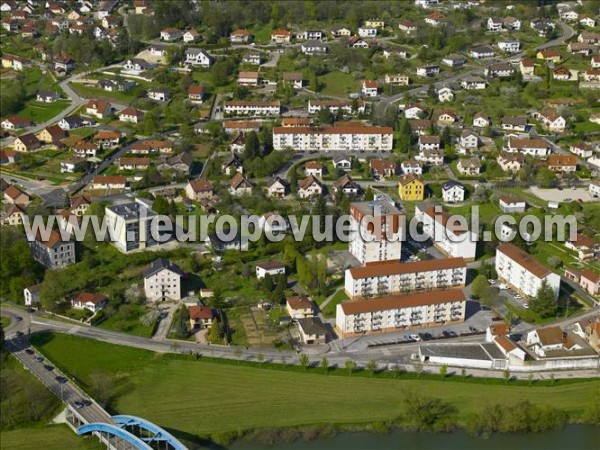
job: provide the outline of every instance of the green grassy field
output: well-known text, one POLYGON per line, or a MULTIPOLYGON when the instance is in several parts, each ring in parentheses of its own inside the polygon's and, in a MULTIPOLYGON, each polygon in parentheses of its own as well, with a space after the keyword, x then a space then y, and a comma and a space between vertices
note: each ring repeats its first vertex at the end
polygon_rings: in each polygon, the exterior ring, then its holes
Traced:
POLYGON ((331 72, 319 78, 319 82, 324 84, 324 88, 319 92, 324 95, 341 96, 346 96, 350 93, 357 92, 360 87, 360 83, 350 74, 339 72, 331 72))
POLYGON ((131 93, 135 90, 133 90, 126 92, 115 92, 105 91, 105 90, 87 86, 79 83, 70 83, 71 88, 81 96, 85 98, 101 98, 114 101, 119 102, 126 104, 130 103, 137 98, 135 94, 131 93))
POLYGON ((70 429, 65 425, 48 425, 42 426, 22 428, 2 432, 2 439, 0 439, 0 449, 13 450, 25 450, 34 449, 55 450, 100 450, 106 448, 93 436, 82 437, 78 436, 70 429))
POLYGON ((307 372, 250 367, 234 363, 228 364, 158 355, 153 353, 84 339, 68 335, 47 335, 33 338, 38 347, 48 358, 89 387, 94 374, 101 372, 112 375, 117 381, 113 406, 118 413, 140 415, 160 425, 181 433, 204 437, 253 429, 328 424, 352 424, 396 419, 403 411, 402 401, 406 392, 419 392, 451 402, 458 409, 457 420, 492 403, 513 403, 524 400, 540 405, 551 405, 578 415, 592 402, 600 387, 600 381, 585 381, 577 383, 559 382, 554 386, 507 386, 500 382, 469 380, 398 379, 363 376, 326 376, 318 368, 307 372))
POLYGON ((34 101, 29 101, 23 110, 19 111, 19 115, 27 118, 37 123, 46 122, 61 112, 69 106, 71 102, 68 100, 58 100, 52 103, 45 103, 34 101))

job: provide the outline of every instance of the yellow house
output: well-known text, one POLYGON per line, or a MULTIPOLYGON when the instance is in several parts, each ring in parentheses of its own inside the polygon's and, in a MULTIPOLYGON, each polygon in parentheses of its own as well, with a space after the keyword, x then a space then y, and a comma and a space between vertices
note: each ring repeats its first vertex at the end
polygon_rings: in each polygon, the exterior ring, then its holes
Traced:
POLYGON ((561 54, 559 50, 555 49, 543 49, 545 50, 541 50, 536 54, 536 58, 542 60, 546 61, 550 61, 554 63, 559 63, 561 60, 561 54))
POLYGON ((399 195, 402 201, 424 201, 424 194, 425 186, 418 176, 414 174, 410 174, 399 177, 399 195))

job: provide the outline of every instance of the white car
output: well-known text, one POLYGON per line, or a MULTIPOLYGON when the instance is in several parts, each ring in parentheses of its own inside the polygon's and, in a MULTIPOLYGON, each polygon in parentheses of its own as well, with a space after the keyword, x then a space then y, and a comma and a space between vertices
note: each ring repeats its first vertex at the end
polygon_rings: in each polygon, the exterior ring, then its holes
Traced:
POLYGON ((517 299, 522 299, 522 296, 519 294, 514 294, 514 298, 517 299))
POLYGON ((417 341, 417 342, 421 340, 420 336, 416 334, 412 334, 409 336, 413 341, 417 341))
POLYGON ((504 290, 508 289, 508 286, 505 284, 498 284, 497 286, 500 290, 504 290))
POLYGON ((526 303, 524 303, 523 306, 525 309, 529 309, 529 305, 526 303))
POLYGON ((496 284, 496 280, 490 279, 488 279, 489 284, 492 285, 496 284))

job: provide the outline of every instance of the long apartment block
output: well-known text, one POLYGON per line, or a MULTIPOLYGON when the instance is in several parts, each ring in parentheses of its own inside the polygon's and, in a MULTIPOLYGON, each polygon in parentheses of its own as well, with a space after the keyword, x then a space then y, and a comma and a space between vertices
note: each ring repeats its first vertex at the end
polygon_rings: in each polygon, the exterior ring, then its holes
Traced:
POLYGON ((336 327, 339 334, 344 337, 367 333, 390 332, 413 327, 423 327, 434 326, 465 321, 466 299, 462 289, 451 289, 439 292, 428 292, 405 295, 394 295, 376 298, 343 302, 336 307, 336 327))
POLYGON ((466 283, 467 267, 464 258, 447 258, 413 262, 387 261, 368 264, 364 266, 347 269, 345 273, 345 290, 350 299, 376 297, 420 291, 438 290, 464 287, 466 283))
POLYGON ((310 127, 274 127, 273 132, 273 146, 275 150, 284 150, 289 148, 299 151, 392 151, 393 145, 393 129, 389 127, 354 125, 346 125, 342 126, 310 127))
POLYGON ((560 288, 560 277, 523 250, 513 244, 505 243, 498 246, 496 250, 495 268, 499 278, 504 281, 510 286, 524 295, 533 297, 537 294, 544 281, 553 289, 555 298, 558 299, 560 288))

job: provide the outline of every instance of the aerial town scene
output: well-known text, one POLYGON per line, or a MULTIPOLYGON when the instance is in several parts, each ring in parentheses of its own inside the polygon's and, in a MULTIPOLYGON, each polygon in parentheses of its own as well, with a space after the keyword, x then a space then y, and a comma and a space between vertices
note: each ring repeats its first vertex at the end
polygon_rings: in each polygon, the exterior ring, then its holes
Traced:
POLYGON ((0 0, 0 190, 0 450, 191 450, 457 449, 600 450, 600 0, 0 0))

